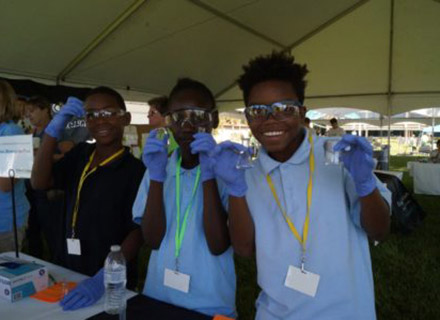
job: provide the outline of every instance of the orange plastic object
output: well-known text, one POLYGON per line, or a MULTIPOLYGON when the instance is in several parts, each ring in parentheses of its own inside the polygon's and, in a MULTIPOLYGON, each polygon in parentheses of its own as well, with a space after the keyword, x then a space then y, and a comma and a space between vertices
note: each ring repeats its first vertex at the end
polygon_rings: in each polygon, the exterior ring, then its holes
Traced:
POLYGON ((44 302, 51 303, 55 303, 63 299, 66 293, 76 287, 77 283, 75 282, 66 282, 64 286, 60 281, 44 290, 40 291, 30 297, 44 302))
POLYGON ((215 315, 213 319, 214 320, 233 320, 235 319, 231 318, 221 315, 215 315))

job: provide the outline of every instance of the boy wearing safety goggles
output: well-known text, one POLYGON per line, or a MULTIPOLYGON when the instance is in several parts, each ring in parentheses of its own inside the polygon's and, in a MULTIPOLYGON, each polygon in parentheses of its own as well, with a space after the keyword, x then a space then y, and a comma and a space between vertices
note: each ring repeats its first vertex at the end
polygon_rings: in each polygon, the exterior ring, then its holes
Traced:
POLYGON ((258 272, 258 283, 262 290, 256 303, 257 311, 256 319, 375 319, 373 280, 368 242, 368 238, 383 239, 388 233, 390 220, 388 207, 382 196, 390 201, 390 194, 373 175, 372 149, 365 138, 345 135, 335 148, 344 151, 343 159, 344 167, 336 165, 324 165, 324 139, 310 135, 303 125, 306 110, 303 106, 306 66, 294 63, 294 57, 281 53, 274 53, 268 56, 257 57, 244 67, 244 73, 239 80, 246 105, 245 114, 251 130, 262 146, 259 157, 252 168, 245 172, 235 168, 236 149, 243 150, 242 146, 226 142, 216 147, 215 156, 216 162, 215 171, 218 177, 225 182, 229 195, 229 229, 234 250, 240 255, 251 256, 256 253, 258 272))
POLYGON ((133 220, 141 225, 145 241, 153 249, 150 257, 145 286, 143 292, 147 296, 208 315, 221 314, 231 316, 235 315, 235 289, 236 285, 233 255, 227 225, 227 196, 222 185, 217 183, 211 164, 209 154, 217 146, 210 132, 218 126, 218 116, 213 95, 207 87, 199 82, 189 79, 180 79, 169 96, 167 123, 179 146, 169 158, 167 152, 167 136, 154 129, 147 140, 143 154, 143 160, 148 168, 140 187, 133 209, 133 220))
POLYGON ((137 278, 136 265, 136 256, 142 241, 141 229, 131 220, 131 209, 145 168, 141 161, 131 155, 128 148, 123 147, 122 140, 124 129, 130 122, 130 115, 127 111, 123 98, 115 90, 105 87, 98 87, 89 92, 84 103, 76 98, 70 97, 60 111, 47 126, 42 144, 35 159, 31 180, 32 186, 36 189, 44 189, 55 187, 65 191, 66 210, 64 218, 63 235, 64 251, 57 262, 68 268, 93 277, 83 281, 60 302, 64 310, 73 310, 94 304, 104 294, 103 265, 111 245, 120 244, 124 255, 128 262, 127 287, 135 288, 137 278), (54 164, 52 158, 56 148, 56 141, 62 133, 66 123, 74 116, 80 118, 85 117, 87 127, 92 137, 97 141, 93 144, 80 143, 54 164))

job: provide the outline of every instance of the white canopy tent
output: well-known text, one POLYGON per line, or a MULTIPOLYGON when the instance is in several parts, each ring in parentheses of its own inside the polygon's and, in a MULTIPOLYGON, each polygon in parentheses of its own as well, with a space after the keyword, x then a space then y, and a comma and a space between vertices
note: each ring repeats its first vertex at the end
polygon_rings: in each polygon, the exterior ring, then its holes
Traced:
POLYGON ((128 100, 145 100, 154 95, 168 93, 178 77, 188 76, 205 82, 216 94, 221 110, 232 110, 242 105, 241 94, 235 84, 243 64, 256 55, 270 52, 274 49, 292 51, 299 62, 308 64, 310 71, 306 102, 309 108, 338 107, 360 108, 386 114, 399 113, 417 108, 440 106, 440 2, 436 0, 339 0, 335 1, 269 0, 69 0, 62 1, 41 0, 37 1, 3 1, 0 13, 0 28, 2 35, 0 46, 0 76, 31 79, 39 81, 69 85, 109 85, 121 90, 128 100))

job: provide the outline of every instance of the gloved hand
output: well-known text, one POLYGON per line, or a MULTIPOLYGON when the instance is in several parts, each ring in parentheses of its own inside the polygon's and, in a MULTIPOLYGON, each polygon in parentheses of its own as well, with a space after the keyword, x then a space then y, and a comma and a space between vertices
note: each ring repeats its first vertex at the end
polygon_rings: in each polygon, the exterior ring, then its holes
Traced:
POLYGON ((199 159, 201 170, 201 178, 202 182, 212 179, 214 179, 215 175, 212 166, 211 158, 209 155, 214 149, 217 145, 213 137, 210 133, 196 133, 194 136, 195 140, 190 144, 191 149, 191 153, 194 154, 199 153, 199 159))
POLYGON ((71 310, 77 310, 77 309, 89 306, 97 302, 101 298, 104 293, 105 288, 104 285, 104 272, 102 268, 99 272, 92 277, 82 281, 76 287, 76 288, 69 292, 60 303, 64 311, 71 310))
POLYGON ((366 196, 373 192, 376 187, 376 180, 373 173, 374 165, 373 154, 373 150, 371 145, 367 139, 349 134, 344 134, 342 138, 334 147, 334 151, 342 151, 342 159, 345 166, 352 176, 355 183, 356 190, 359 196, 362 197, 366 196), (348 147, 350 147, 348 151, 344 151, 348 147))
POLYGON ((166 134, 162 140, 157 138, 157 129, 153 129, 150 134, 146 141, 143 151, 142 159, 144 164, 147 168, 149 172, 150 180, 160 182, 164 182, 166 177, 166 167, 168 159, 168 152, 167 148, 168 136, 166 134))
POLYGON ((61 136, 66 125, 72 117, 76 116, 77 117, 82 117, 85 115, 85 111, 83 108, 83 102, 75 97, 69 97, 67 101, 60 110, 54 117, 45 129, 45 133, 51 136, 51 137, 59 139, 61 136))
POLYGON ((242 145, 228 141, 218 144, 213 151, 211 161, 213 164, 215 175, 225 183, 229 195, 237 197, 242 197, 246 194, 247 186, 245 179, 245 170, 235 168, 239 157, 239 152, 242 151, 249 152, 248 148, 247 148, 242 145))

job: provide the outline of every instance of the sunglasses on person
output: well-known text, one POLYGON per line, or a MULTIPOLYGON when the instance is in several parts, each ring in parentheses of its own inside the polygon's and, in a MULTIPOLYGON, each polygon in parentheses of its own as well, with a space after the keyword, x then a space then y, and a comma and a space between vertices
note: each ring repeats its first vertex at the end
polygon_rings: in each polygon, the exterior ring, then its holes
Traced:
POLYGON ((192 106, 188 106, 179 110, 170 112, 165 116, 165 120, 167 125, 174 125, 179 127, 183 127, 187 122, 194 127, 204 127, 209 126, 212 122, 213 118, 212 113, 216 110, 208 110, 204 108, 196 107, 192 106))
POLYGON ((300 113, 300 108, 302 105, 299 101, 295 100, 285 100, 287 101, 276 102, 269 105, 261 104, 254 104, 249 106, 245 108, 245 113, 246 117, 249 122, 255 122, 264 121, 268 119, 271 114, 275 120, 283 121, 293 117, 295 118, 299 117, 300 113))
POLYGON ((86 120, 94 120, 100 118, 106 118, 104 119, 114 118, 120 116, 122 116, 127 112, 121 109, 117 110, 101 109, 103 110, 86 110, 85 114, 86 120))

